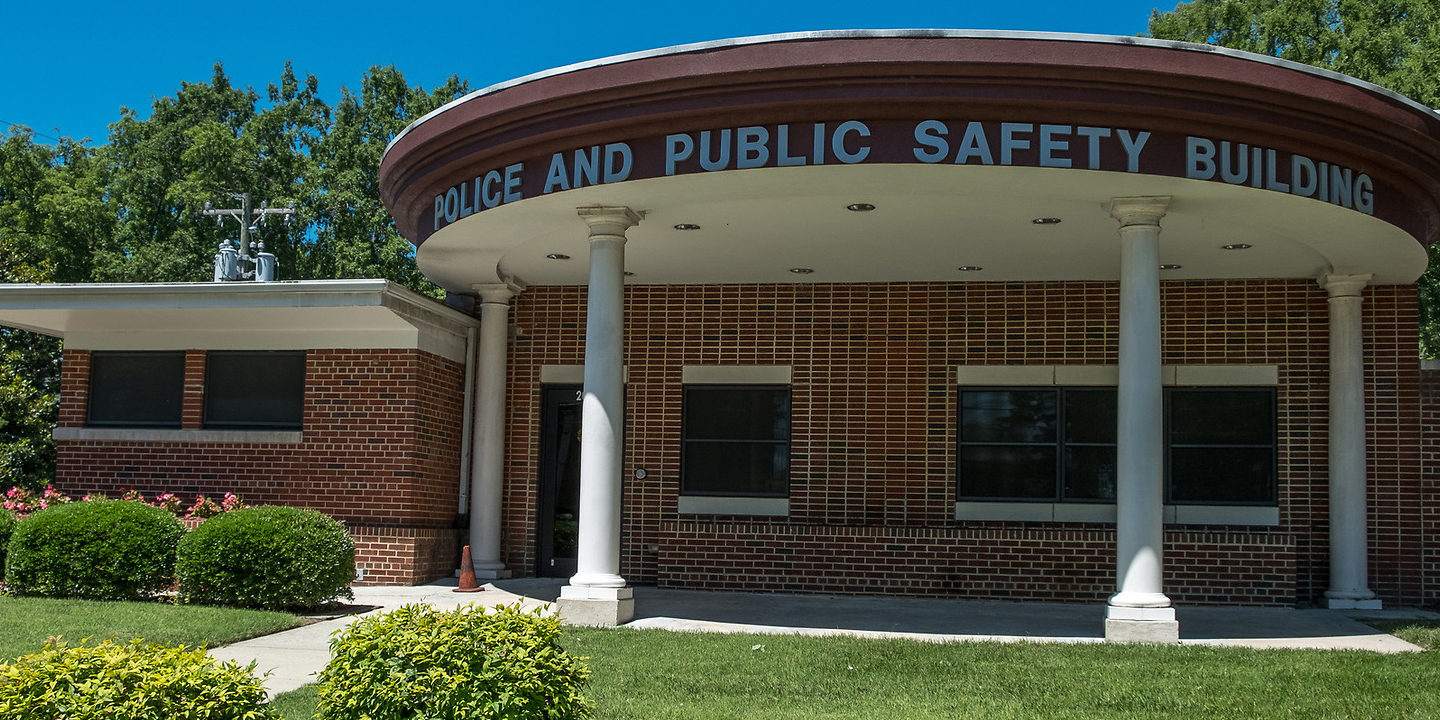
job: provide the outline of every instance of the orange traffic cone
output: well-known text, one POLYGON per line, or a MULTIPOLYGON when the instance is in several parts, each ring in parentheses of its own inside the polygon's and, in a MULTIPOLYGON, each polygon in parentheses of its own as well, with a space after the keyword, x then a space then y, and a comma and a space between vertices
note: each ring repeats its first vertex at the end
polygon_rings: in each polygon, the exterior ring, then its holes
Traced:
POLYGON ((485 589, 479 586, 473 567, 470 546, 466 545, 462 549, 461 570, 461 575, 459 579, 459 586, 452 592, 463 593, 481 592, 485 589))

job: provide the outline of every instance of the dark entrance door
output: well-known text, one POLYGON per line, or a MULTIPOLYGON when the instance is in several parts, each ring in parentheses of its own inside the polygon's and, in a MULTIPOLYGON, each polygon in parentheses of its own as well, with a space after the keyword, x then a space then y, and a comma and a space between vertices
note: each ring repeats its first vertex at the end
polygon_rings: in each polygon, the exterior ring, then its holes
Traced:
POLYGON ((538 546, 538 561, 537 574, 543 577, 570 577, 577 571, 581 414, 583 388, 577 385, 553 385, 543 387, 539 467, 538 546))

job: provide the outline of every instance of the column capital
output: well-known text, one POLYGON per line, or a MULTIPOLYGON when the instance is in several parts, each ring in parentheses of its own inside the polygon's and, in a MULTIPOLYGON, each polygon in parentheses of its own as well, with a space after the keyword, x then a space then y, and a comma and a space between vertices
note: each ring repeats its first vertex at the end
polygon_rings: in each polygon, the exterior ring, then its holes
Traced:
POLYGON ((471 289, 477 293, 483 303, 507 305, 512 298, 524 290, 525 285, 514 282, 503 282, 501 283, 479 283, 471 285, 471 289))
POLYGON ((1136 196, 1134 197, 1114 197, 1108 207, 1110 215, 1120 221, 1122 228, 1133 226, 1159 226, 1161 218, 1168 212, 1171 196, 1136 196))
POLYGON ((1339 275, 1323 273, 1317 277, 1318 284, 1325 289, 1331 298, 1344 297, 1359 297, 1363 289, 1368 285, 1372 278, 1372 274, 1339 275))
POLYGON ((640 214, 626 206, 586 206, 577 208, 577 214, 589 225, 591 237, 607 235, 624 237, 625 231, 631 227, 638 224, 642 218, 640 214))

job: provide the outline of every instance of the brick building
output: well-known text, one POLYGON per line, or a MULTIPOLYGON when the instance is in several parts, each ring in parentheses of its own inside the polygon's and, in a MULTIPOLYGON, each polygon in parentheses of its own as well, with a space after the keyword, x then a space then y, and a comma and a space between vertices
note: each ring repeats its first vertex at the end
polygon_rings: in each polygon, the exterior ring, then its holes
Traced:
POLYGON ((561 611, 582 622, 624 623, 633 607, 630 585, 1104 603, 1111 638, 1168 639, 1177 632, 1173 603, 1369 607, 1434 603, 1440 593, 1433 543, 1437 385, 1417 359, 1416 281, 1440 225, 1440 116, 1368 83, 1282 61, 1222 49, 1131 38, 933 31, 795 34, 685 46, 576 65, 479 90, 419 120, 393 141, 381 166, 382 192, 426 275, 452 293, 475 298, 475 318, 381 283, 0 289, 0 322, 66 335, 60 482, 65 488, 239 488, 258 501, 308 504, 344 518, 359 535, 368 581, 412 582, 447 573, 462 533, 473 547, 479 574, 567 576, 561 611), (182 380, 169 430, 109 427, 96 364, 140 362, 162 350, 182 380), (301 374, 299 410, 226 426, 216 363, 262 363, 301 374), (219 341, 211 313, 283 305, 288 341, 219 341))

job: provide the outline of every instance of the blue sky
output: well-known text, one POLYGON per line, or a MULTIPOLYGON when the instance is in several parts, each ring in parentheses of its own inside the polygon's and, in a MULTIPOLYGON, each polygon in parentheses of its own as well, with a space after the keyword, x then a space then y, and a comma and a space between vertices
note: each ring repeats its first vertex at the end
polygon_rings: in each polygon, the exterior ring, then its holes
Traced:
POLYGON ((731 3, 669 2, 527 2, 520 0, 313 3, 99 2, 48 3, 19 0, 5 10, 6 41, 0 44, 0 132, 13 123, 27 125, 43 136, 90 137, 99 144, 124 105, 146 116, 152 99, 173 94, 183 81, 208 81, 213 63, 222 61, 233 83, 262 89, 278 78, 286 59, 294 60, 297 75, 316 74, 325 98, 333 103, 342 85, 356 88, 364 71, 374 65, 396 65, 411 83, 432 87, 453 73, 469 80, 474 88, 569 63, 640 50, 715 39, 793 31, 859 28, 947 28, 1025 30, 1130 35, 1143 32, 1152 8, 1173 9, 1174 0, 1069 0, 914 2, 910 0, 779 0, 731 3))

